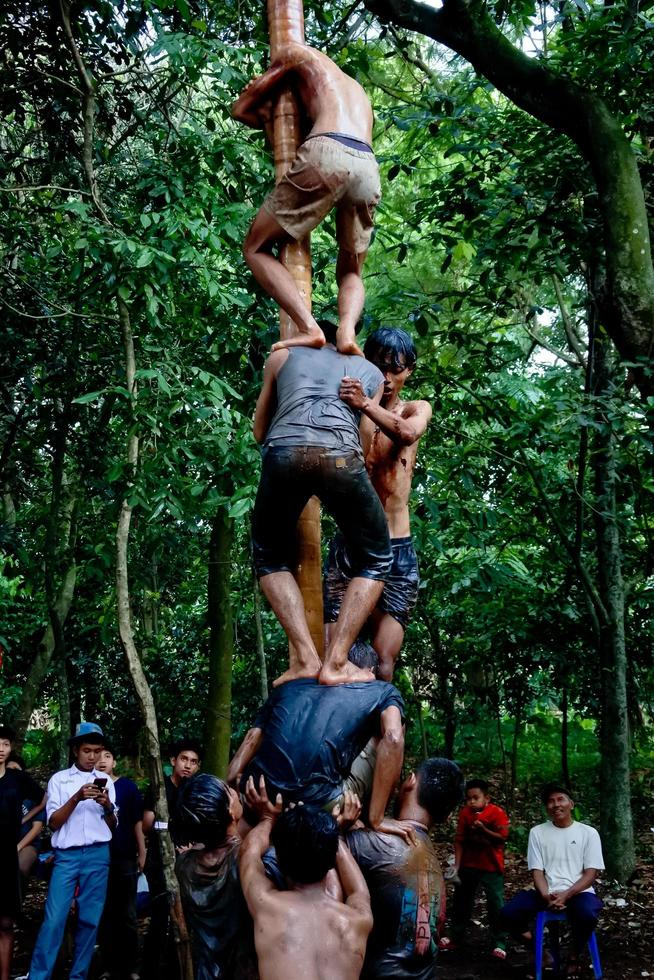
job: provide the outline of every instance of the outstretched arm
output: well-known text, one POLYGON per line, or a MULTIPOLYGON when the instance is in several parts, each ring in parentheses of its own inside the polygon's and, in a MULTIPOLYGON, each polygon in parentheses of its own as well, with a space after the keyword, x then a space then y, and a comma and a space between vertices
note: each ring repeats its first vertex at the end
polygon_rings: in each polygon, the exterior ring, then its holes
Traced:
POLYGON ((270 835, 274 820, 270 815, 265 815, 260 821, 250 832, 241 845, 239 859, 239 871, 241 887, 251 915, 255 917, 260 902, 265 899, 268 894, 274 890, 274 886, 266 875, 262 861, 262 857, 270 843, 270 835))
POLYGON ((401 715, 398 706, 392 705, 381 713, 381 737, 377 751, 369 812, 369 823, 372 828, 381 832, 396 834, 413 843, 416 839, 413 825, 385 817, 385 811, 390 797, 400 777, 404 753, 404 732, 401 715))
POLYGON ((254 727, 249 730, 231 761, 228 768, 227 775, 227 783, 232 786, 236 786, 240 779, 241 775, 249 763, 256 754, 263 738, 263 733, 262 729, 254 727))
POLYGON ((372 926, 372 919, 369 890, 363 875, 357 863, 343 839, 340 839, 338 848, 336 862, 336 869, 341 882, 345 898, 345 903, 369 922, 368 931, 372 926))

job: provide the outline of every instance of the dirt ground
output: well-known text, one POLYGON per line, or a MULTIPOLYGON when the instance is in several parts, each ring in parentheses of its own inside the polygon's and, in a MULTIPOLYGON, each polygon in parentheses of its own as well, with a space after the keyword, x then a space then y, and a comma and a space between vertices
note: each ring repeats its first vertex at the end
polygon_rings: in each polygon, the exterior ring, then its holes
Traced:
MULTIPOLYGON (((605 904, 597 932, 603 975, 607 980, 635 980, 654 976, 654 864, 641 864, 630 886, 611 888, 609 882, 602 882, 597 889, 605 904)), ((438 980, 521 980, 532 973, 531 961, 526 951, 509 946, 507 961, 500 962, 489 957, 484 901, 480 898, 476 906, 467 945, 461 950, 439 955, 438 980)), ((23 920, 17 928, 16 947, 12 974, 16 976, 27 973, 31 952, 40 923, 47 887, 43 881, 32 880, 24 904, 23 920)), ((507 853, 506 892, 507 898, 529 883, 525 859, 507 853)), ((443 867, 447 866, 452 846, 441 842, 437 846, 443 867)), ((65 980, 67 976, 65 949, 54 980, 65 980)), ((585 976, 592 977, 592 972, 588 966, 585 976)), ((448 885, 448 897, 452 889, 448 885)), ((544 976, 552 977, 551 971, 544 976)), ((651 855, 651 833, 649 846, 651 855)))

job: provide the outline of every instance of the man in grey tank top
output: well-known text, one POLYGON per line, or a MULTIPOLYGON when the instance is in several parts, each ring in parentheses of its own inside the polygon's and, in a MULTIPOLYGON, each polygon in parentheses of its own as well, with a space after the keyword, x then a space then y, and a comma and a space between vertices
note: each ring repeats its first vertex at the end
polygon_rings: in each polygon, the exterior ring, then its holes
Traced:
POLYGON ((261 587, 291 643, 289 668, 274 685, 293 679, 318 676, 326 684, 374 680, 372 673, 348 662, 347 653, 380 596, 392 559, 387 521, 382 506, 366 472, 359 432, 360 413, 338 398, 342 377, 358 378, 368 397, 379 402, 383 389, 382 372, 362 357, 339 354, 335 347, 336 325, 324 320, 319 322, 328 342, 323 348, 296 347, 272 352, 264 367, 264 378, 254 417, 254 436, 263 445, 262 472, 253 515, 254 560, 261 587), (355 574, 348 587, 322 665, 306 622, 302 596, 294 577, 296 525, 301 512, 312 495, 317 495, 345 538, 355 574))

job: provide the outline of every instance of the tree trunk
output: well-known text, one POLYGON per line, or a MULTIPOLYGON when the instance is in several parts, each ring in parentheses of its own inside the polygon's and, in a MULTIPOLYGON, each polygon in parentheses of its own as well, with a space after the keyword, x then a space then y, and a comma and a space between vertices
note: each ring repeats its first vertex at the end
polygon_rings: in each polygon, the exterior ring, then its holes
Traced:
POLYGON ((648 230, 648 218, 642 186, 634 153, 620 123, 596 93, 557 73, 540 60, 528 56, 514 46, 501 32, 490 15, 483 0, 445 0, 438 10, 415 0, 365 0, 366 7, 382 19, 429 36, 461 55, 515 104, 556 131, 567 135, 576 143, 592 170, 599 196, 599 207, 603 225, 608 288, 602 304, 607 329, 621 356, 627 361, 640 363, 634 378, 645 397, 654 391, 654 382, 646 368, 651 362, 654 339, 654 270, 648 230))
POLYGON ((57 688, 59 707, 60 730, 59 745, 59 769, 65 769, 69 763, 70 748, 67 740, 72 733, 70 696, 66 666, 65 655, 57 658, 55 666, 57 682, 57 688))
POLYGON ((41 688, 50 667, 55 649, 55 635, 52 624, 54 619, 63 627, 71 607, 75 590, 77 571, 75 558, 76 522, 76 500, 72 493, 67 492, 68 486, 64 473, 64 493, 62 497, 62 511, 60 519, 59 532, 60 539, 63 543, 64 563, 60 584, 53 606, 55 616, 50 615, 50 622, 41 637, 12 720, 13 726, 16 732, 16 747, 18 751, 23 744, 31 715, 37 702, 41 688))
POLYGON ((630 786, 630 749, 627 689, 627 659, 624 626, 625 600, 621 563, 621 548, 617 515, 615 438, 610 407, 611 396, 615 388, 606 338, 597 335, 595 345, 595 417, 599 427, 595 432, 592 459, 595 484, 595 504, 594 515, 596 532, 599 587, 609 620, 601 624, 599 644, 602 708, 600 726, 601 759, 600 768, 600 824, 604 853, 608 874, 622 883, 628 879, 635 865, 635 857, 630 786))
MULTIPOLYGON (((144 725, 148 758, 148 769, 157 818, 163 822, 170 823, 165 789, 157 720, 153 696, 143 669, 135 641, 131 614, 128 569, 128 548, 132 510, 126 495, 122 501, 116 530, 116 582, 119 635, 139 704, 144 725)), ((178 884, 175 873, 175 853, 170 833, 159 831, 164 877, 168 894, 179 959, 182 980, 194 980, 189 938, 182 910, 178 884)), ((118 305, 125 355, 126 383, 133 409, 137 397, 135 352, 128 309, 119 297, 118 305)), ((129 471, 133 475, 138 464, 139 444, 138 434, 132 430, 128 437, 127 452, 129 471)))
POLYGON ((519 750, 519 740, 523 719, 523 711, 526 691, 522 688, 516 701, 513 735, 511 749, 511 764, 510 768, 511 786, 511 794, 510 799, 513 799, 515 790, 517 783, 519 750))
POLYGON ((209 687, 207 697, 204 768, 224 778, 226 774, 229 761, 231 730, 231 689, 233 646, 233 627, 231 603, 231 553, 233 537, 233 525, 225 508, 220 507, 214 516, 209 546, 208 581, 207 595, 209 632, 209 687))
MULTIPOLYGON (((298 562, 295 573, 303 598, 307 623, 317 651, 322 657, 324 632, 323 619, 320 532, 320 507, 318 499, 313 497, 303 511, 298 522, 297 533, 298 562)), ((274 155, 276 179, 280 179, 290 168, 301 140, 300 114, 297 100, 292 89, 281 92, 274 111, 274 155)), ((267 0, 267 7, 271 60, 275 58, 280 45, 289 41, 304 43, 304 20, 302 0, 267 0)), ((310 236, 306 235, 301 241, 288 244, 281 250, 280 259, 290 272, 307 307, 311 310, 311 269, 310 236)), ((280 310, 280 338, 285 339, 298 333, 296 326, 287 314, 280 310)))
POLYGON ((562 715, 561 738, 561 771, 563 783, 570 788, 569 753, 569 716, 568 693, 568 686, 566 681, 563 687, 562 692, 561 709, 562 715))

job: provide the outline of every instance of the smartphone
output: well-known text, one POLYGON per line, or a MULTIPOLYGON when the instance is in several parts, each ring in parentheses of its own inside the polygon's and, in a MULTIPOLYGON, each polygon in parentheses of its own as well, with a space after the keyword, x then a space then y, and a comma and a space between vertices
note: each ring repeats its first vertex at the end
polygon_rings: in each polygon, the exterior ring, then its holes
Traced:
POLYGON ((107 777, 99 777, 94 779, 93 785, 99 789, 103 791, 106 786, 107 782, 107 777))

